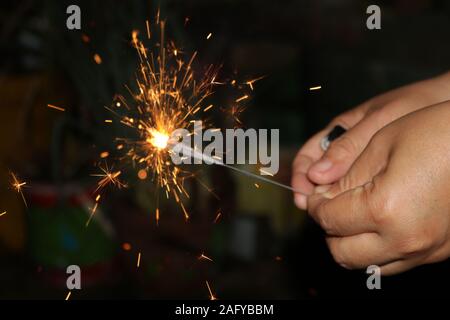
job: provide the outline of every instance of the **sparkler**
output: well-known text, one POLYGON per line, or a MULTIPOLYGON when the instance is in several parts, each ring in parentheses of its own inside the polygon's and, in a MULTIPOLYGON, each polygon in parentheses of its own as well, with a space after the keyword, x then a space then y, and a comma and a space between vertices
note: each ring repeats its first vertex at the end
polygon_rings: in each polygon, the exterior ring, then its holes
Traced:
MULTIPOLYGON (((159 33, 159 42, 156 46, 158 50, 154 52, 145 47, 142 41, 138 38, 139 32, 135 29, 131 34, 131 44, 136 49, 139 61, 136 77, 136 91, 127 88, 133 100, 129 101, 119 94, 112 105, 106 108, 118 118, 118 122, 131 129, 132 138, 116 138, 117 148, 122 154, 119 158, 122 165, 129 163, 138 170, 138 178, 142 180, 149 179, 156 185, 156 203, 159 203, 159 189, 164 193, 167 199, 173 198, 183 211, 185 219, 190 219, 183 202, 190 197, 183 183, 189 178, 196 178, 195 174, 182 169, 171 161, 171 155, 178 142, 170 139, 172 132, 180 128, 189 129, 198 116, 212 109, 214 105, 208 102, 215 86, 227 84, 217 81, 217 69, 210 64, 198 78, 194 73, 193 64, 198 52, 189 56, 181 50, 171 41, 165 41, 165 21, 160 20, 158 13, 155 24, 146 23, 147 38, 159 33)), ((223 163, 220 159, 209 157, 186 145, 182 145, 184 156, 203 160, 208 159, 211 163, 228 168, 245 175, 292 190, 291 187, 223 163)), ((107 167, 100 167, 102 173, 97 175, 100 179, 96 192, 110 184, 120 188, 126 185, 118 180, 122 171, 113 171, 107 167)), ((220 108, 232 117, 238 125, 243 125, 239 117, 245 108, 242 103, 250 98, 250 94, 244 93, 237 97, 230 109, 220 108)), ((253 90, 255 82, 263 77, 242 83, 253 90)), ((160 211, 158 205, 155 211, 155 221, 159 221, 160 211)), ((232 80, 230 84, 234 87, 243 88, 236 85, 236 80, 232 80)), ((101 153, 105 158, 109 156, 107 151, 101 153)), ((113 123, 112 119, 106 119, 105 123, 113 123)))
MULTIPOLYGON (((142 181, 148 178, 155 182, 157 190, 162 190, 167 198, 173 198, 180 205, 186 220, 190 217, 183 204, 183 200, 190 197, 184 185, 186 179, 196 177, 193 173, 183 170, 171 162, 170 156, 172 149, 172 142, 168 140, 172 132, 179 128, 189 128, 195 116, 201 111, 205 112, 213 108, 213 104, 206 104, 206 100, 213 92, 213 87, 220 83, 216 81, 217 69, 210 65, 203 73, 200 78, 194 75, 193 66, 197 53, 188 56, 171 41, 165 41, 165 21, 160 21, 158 13, 155 24, 146 23, 147 37, 159 33, 158 52, 153 52, 147 49, 138 37, 139 32, 136 30, 131 33, 131 43, 138 53, 139 65, 136 76, 136 93, 127 87, 132 97, 132 101, 128 101, 122 96, 118 96, 111 107, 105 107, 120 119, 117 121, 131 129, 133 138, 117 138, 117 149, 123 154, 120 158, 121 164, 130 163, 138 170, 138 176, 142 181)), ((119 188, 125 185, 117 179, 122 171, 113 171, 107 167, 100 167, 102 173, 94 175, 100 178, 96 192, 110 184, 119 188)), ((156 208, 155 218, 159 221, 159 208, 156 208)), ((110 154, 102 151, 101 158, 105 158, 110 154)), ((112 119, 106 119, 105 123, 113 123, 112 119)))
POLYGON ((8 211, 3 211, 5 212, 0 213, 0 217, 6 214, 7 212, 8 211))
MULTIPOLYGON (((192 65, 197 53, 186 59, 181 50, 176 47, 172 41, 165 42, 164 34, 165 30, 165 21, 161 21, 157 15, 155 26, 146 21, 146 27, 148 39, 154 33, 153 28, 159 30, 159 53, 150 52, 138 38, 138 30, 133 31, 131 37, 133 46, 137 51, 139 62, 136 78, 137 92, 128 89, 133 99, 129 102, 122 96, 118 96, 113 105, 106 108, 119 118, 120 123, 132 129, 133 138, 116 138, 119 143, 116 148, 124 154, 119 159, 123 162, 131 162, 138 170, 138 177, 142 180, 149 178, 156 184, 156 188, 163 190, 167 198, 174 198, 181 208, 187 220, 189 215, 184 206, 182 200, 190 197, 184 186, 184 181, 194 175, 179 168, 170 161, 169 137, 174 130, 180 128, 188 128, 194 115, 201 110, 206 111, 210 109, 212 104, 205 108, 204 103, 208 96, 211 95, 217 73, 212 66, 207 69, 200 80, 195 77, 192 65)), ((124 185, 118 179, 121 171, 113 172, 107 168, 101 168, 102 174, 96 176, 102 177, 98 184, 98 190, 109 184, 120 187, 124 185)), ((159 208, 156 208, 155 218, 159 221, 159 208)), ((108 119, 107 123, 114 121, 108 119)))
MULTIPOLYGON (((289 186, 270 179, 264 177, 239 168, 234 166, 229 165, 216 158, 208 156, 204 154, 197 150, 195 150, 189 146, 179 143, 180 150, 184 155, 195 159, 199 159, 203 161, 212 163, 217 165, 222 166, 235 171, 239 173, 250 177, 262 181, 296 192, 301 193, 300 191, 293 188, 289 186)), ((270 174, 262 169, 259 171, 266 174, 270 174)))

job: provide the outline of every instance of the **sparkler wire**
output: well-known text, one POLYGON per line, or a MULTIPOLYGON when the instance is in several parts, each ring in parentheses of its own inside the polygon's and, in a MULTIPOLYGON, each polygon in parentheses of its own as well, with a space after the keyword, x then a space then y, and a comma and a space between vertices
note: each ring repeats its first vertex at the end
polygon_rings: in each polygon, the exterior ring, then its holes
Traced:
POLYGON ((197 150, 195 150, 191 147, 183 143, 179 143, 178 145, 184 155, 196 159, 209 162, 235 171, 239 173, 258 180, 290 190, 297 193, 303 193, 298 190, 293 188, 289 186, 273 180, 267 178, 260 175, 255 174, 245 170, 240 169, 234 166, 229 165, 212 157, 208 156, 197 150))

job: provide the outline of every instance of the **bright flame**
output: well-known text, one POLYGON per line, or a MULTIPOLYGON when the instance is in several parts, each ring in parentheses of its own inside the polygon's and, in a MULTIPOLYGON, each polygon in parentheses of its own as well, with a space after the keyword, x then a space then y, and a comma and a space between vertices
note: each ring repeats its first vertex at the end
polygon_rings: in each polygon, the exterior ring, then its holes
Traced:
POLYGON ((153 129, 148 130, 150 131, 151 137, 146 140, 153 145, 156 148, 160 150, 164 149, 167 147, 169 139, 169 136, 166 134, 153 129))

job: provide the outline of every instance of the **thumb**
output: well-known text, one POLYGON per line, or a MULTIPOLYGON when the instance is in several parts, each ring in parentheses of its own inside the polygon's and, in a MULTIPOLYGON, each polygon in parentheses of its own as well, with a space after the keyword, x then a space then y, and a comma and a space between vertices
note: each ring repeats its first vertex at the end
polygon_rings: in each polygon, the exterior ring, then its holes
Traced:
POLYGON ((308 172, 308 178, 313 182, 317 184, 327 184, 334 183, 346 174, 352 165, 367 145, 369 141, 379 128, 379 125, 369 116, 344 133, 341 137, 332 142, 330 146, 321 159, 311 166, 308 172))
POLYGON ((369 182, 373 182, 374 178, 384 171, 388 163, 390 149, 387 145, 384 136, 377 134, 371 140, 367 147, 355 161, 346 174, 335 183, 331 185, 324 185, 316 187, 315 194, 308 199, 309 200, 314 203, 323 198, 330 199, 349 190, 368 184, 369 182))

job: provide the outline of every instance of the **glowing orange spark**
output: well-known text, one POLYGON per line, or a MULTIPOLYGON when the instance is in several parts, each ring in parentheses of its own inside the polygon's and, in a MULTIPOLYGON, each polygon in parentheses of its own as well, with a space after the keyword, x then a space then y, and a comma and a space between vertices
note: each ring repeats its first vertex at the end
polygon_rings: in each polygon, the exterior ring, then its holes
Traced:
POLYGON ((47 103, 47 107, 50 108, 60 111, 64 112, 65 110, 65 109, 54 105, 48 104, 47 103))
POLYGON ((150 39, 151 37, 150 29, 150 25, 148 20, 146 20, 146 26, 147 34, 147 38, 150 39))
POLYGON ((132 250, 131 249, 131 244, 130 244, 126 242, 122 244, 122 246, 123 250, 128 251, 132 250))
POLYGON ((89 43, 90 41, 90 37, 88 35, 84 34, 83 35, 82 33, 81 38, 84 43, 89 43))
POLYGON ((85 227, 88 227, 98 207, 98 202, 96 202, 90 213, 88 220, 86 222, 85 227))
POLYGON ((95 64, 101 64, 102 62, 102 60, 99 54, 95 53, 97 54, 94 54, 94 58, 93 56, 95 62, 97 63, 95 64))
POLYGON ((198 257, 198 260, 207 260, 211 262, 212 262, 214 261, 203 253, 198 257))
POLYGON ((245 109, 246 108, 240 105, 234 105, 227 111, 238 125, 242 125, 242 121, 240 120, 240 116, 241 114, 245 109))
POLYGON ((222 214, 220 211, 219 211, 216 216, 214 220, 214 223, 218 223, 217 222, 220 218, 222 214))
POLYGON ((141 252, 138 253, 137 264, 137 268, 141 267, 140 266, 141 256, 141 252))
POLYGON ((100 158, 103 158, 101 159, 106 158, 109 156, 109 152, 105 152, 107 151, 103 152, 100 154, 100 158))
POLYGON ((26 185, 28 183, 24 182, 20 182, 17 177, 13 172, 10 172, 12 179, 12 186, 21 196, 26 207, 27 207, 27 203, 25 198, 23 194, 22 187, 26 185))
POLYGON ((147 177, 147 171, 144 169, 142 169, 138 171, 138 178, 142 180, 145 180, 147 177))
POLYGON ((104 122, 107 123, 112 123, 113 121, 109 119, 105 119, 104 122))
POLYGON ((250 97, 247 95, 245 95, 241 97, 235 100, 237 101, 234 102, 239 102, 244 100, 250 97))
POLYGON ((244 83, 247 84, 250 88, 252 90, 254 90, 253 84, 258 81, 266 77, 264 76, 254 79, 250 80, 244 83))
POLYGON ((117 178, 121 175, 121 171, 112 172, 105 163, 105 167, 99 167, 102 172, 101 174, 93 174, 90 176, 98 177, 102 178, 98 181, 98 185, 96 190, 94 191, 96 192, 110 184, 119 188, 126 187, 126 185, 117 178))
POLYGON ((202 111, 205 112, 211 109, 212 107, 213 109, 213 104, 212 104, 208 106, 202 111))
POLYGON ((206 281, 206 286, 207 286, 210 297, 211 302, 213 300, 217 300, 217 296, 216 298, 214 294, 213 294, 208 281, 206 281))
POLYGON ((8 211, 3 211, 5 212, 0 213, 0 217, 6 214, 7 212, 8 211))

